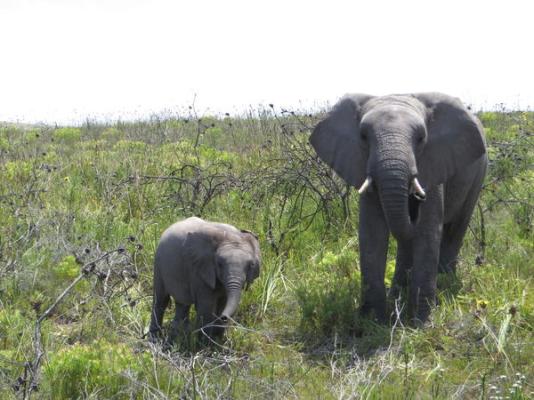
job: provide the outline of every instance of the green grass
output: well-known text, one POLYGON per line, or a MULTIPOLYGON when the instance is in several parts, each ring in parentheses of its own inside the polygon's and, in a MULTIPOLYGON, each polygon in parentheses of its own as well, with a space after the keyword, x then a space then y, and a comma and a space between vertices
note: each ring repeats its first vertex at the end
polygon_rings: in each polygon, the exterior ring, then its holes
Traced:
MULTIPOLYGON (((458 282, 440 282, 439 303, 427 328, 415 330, 400 323, 393 326, 378 326, 358 316, 359 290, 357 196, 315 158, 306 138, 318 117, 266 111, 245 118, 153 119, 147 122, 106 124, 88 123, 79 128, 25 127, 5 124, 0 130, 0 399, 20 398, 32 379, 27 363, 35 362, 34 326, 38 318, 85 268, 85 276, 42 323, 43 356, 38 389, 30 394, 36 398, 203 398, 440 399, 533 398, 534 323, 533 266, 534 112, 484 113, 480 115, 487 131, 491 164, 484 190, 463 247, 458 282), (226 341, 194 352, 182 347, 167 353, 145 341, 151 307, 153 255, 161 232, 174 221, 192 215, 230 223, 259 234, 263 260, 261 276, 244 295, 234 325, 228 330, 226 341)), ((395 243, 391 244, 386 283, 393 273, 395 243)), ((167 323, 173 310, 167 310, 167 323)))

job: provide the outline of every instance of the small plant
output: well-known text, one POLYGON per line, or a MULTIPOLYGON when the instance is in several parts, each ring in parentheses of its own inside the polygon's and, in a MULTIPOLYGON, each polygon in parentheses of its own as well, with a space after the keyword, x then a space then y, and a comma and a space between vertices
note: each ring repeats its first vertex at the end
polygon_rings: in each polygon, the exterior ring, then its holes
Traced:
POLYGON ((57 278, 64 280, 71 280, 77 277, 80 273, 80 266, 76 262, 75 256, 69 255, 62 259, 53 269, 54 273, 57 278))
POLYGON ((527 400, 533 393, 528 391, 528 383, 525 375, 519 372, 512 376, 501 375, 490 384, 488 388, 488 399, 495 400, 527 400))

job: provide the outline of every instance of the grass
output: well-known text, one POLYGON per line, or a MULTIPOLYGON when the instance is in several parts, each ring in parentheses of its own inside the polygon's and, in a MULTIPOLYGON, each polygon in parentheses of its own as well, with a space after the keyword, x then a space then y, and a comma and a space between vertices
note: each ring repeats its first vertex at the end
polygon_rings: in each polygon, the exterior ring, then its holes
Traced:
MULTIPOLYGON (((440 279, 439 303, 427 328, 415 330, 398 323, 385 328, 358 317, 359 281, 357 226, 358 197, 314 157, 306 138, 317 116, 277 112, 273 109, 240 118, 179 118, 110 124, 85 123, 81 128, 2 125, 0 131, 0 397, 8 399, 29 396, 36 398, 163 398, 480 399, 493 398, 522 399, 533 398, 534 321, 533 262, 534 112, 492 112, 479 115, 487 130, 491 164, 485 187, 463 247, 458 281, 453 285, 440 279), (161 232, 174 221, 192 215, 230 223, 259 234, 263 261, 261 276, 244 295, 234 325, 228 330, 226 342, 193 352, 184 347, 167 352, 145 341, 151 306, 153 255, 161 232), (81 272, 85 276, 42 323, 41 334, 44 351, 37 387, 30 391, 35 354, 34 326, 37 319, 81 272)), ((388 260, 388 280, 394 268, 394 242, 388 260)), ((173 310, 166 311, 167 323, 173 310)))

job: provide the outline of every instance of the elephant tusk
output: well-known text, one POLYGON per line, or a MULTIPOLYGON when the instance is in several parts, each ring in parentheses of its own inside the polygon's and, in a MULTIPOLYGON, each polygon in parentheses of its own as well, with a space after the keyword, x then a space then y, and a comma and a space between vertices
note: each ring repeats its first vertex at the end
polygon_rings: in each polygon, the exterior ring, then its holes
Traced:
POLYGON ((413 188, 415 195, 419 200, 423 200, 426 198, 426 194, 419 182, 417 178, 414 178, 413 181, 413 188))
POLYGON ((366 190, 367 191, 372 182, 372 178, 368 176, 362 185, 359 189, 358 192, 359 194, 363 194, 366 190))

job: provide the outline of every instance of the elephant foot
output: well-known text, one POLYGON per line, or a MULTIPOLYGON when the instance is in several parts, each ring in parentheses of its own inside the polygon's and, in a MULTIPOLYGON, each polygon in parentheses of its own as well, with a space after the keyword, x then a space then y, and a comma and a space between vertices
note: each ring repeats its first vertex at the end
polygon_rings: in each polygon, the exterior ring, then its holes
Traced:
POLYGON ((372 320, 377 322, 381 324, 385 324, 387 322, 385 305, 382 307, 377 307, 367 304, 363 304, 360 308, 359 312, 361 316, 372 320))
POLYGON ((438 273, 441 274, 447 274, 454 275, 456 274, 456 270, 455 266, 453 269, 451 266, 446 266, 440 265, 438 268, 438 273))
POLYGON ((407 287, 402 285, 398 285, 394 283, 393 283, 387 294, 388 303, 392 303, 396 302, 399 303, 403 302, 406 297, 407 293, 407 287))
POLYGON ((427 297, 425 298, 420 298, 417 303, 413 303, 408 305, 408 309, 410 317, 410 324, 417 328, 424 327, 427 323, 431 314, 431 310, 436 303, 434 297, 427 297))
POLYGON ((225 327, 211 327, 213 328, 209 329, 205 336, 208 341, 213 343, 214 342, 219 343, 223 340, 225 331, 225 327))
POLYGON ((426 328, 430 326, 432 323, 428 315, 425 319, 420 319, 419 317, 415 317, 410 320, 410 324, 413 328, 420 329, 426 328))
POLYGON ((222 322, 216 320, 198 329, 198 338, 201 343, 205 345, 208 345, 212 343, 220 343, 224 335, 225 330, 225 326, 223 326, 222 322))
POLYGON ((462 283, 458 276, 454 273, 440 273, 437 277, 437 288, 443 291, 443 294, 452 296, 456 295, 460 291, 462 287, 462 283))
POLYGON ((163 337, 162 331, 161 329, 158 329, 154 330, 150 330, 147 335, 148 341, 151 343, 155 344, 161 341, 163 337))
POLYGON ((442 259, 438 266, 438 273, 443 274, 449 274, 456 275, 457 259, 454 259, 450 261, 443 261, 442 259))

